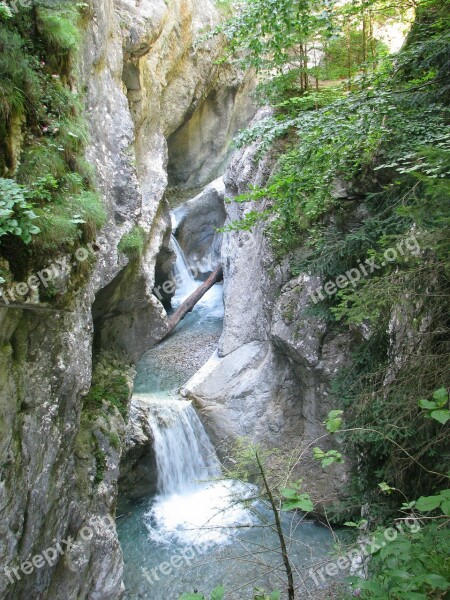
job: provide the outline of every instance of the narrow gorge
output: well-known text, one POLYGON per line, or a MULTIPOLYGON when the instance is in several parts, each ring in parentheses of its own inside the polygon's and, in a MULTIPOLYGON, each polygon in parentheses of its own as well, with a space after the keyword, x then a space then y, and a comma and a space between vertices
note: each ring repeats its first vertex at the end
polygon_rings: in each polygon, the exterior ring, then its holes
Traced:
POLYGON ((193 0, 0 0, 0 600, 35 600, 277 600, 300 598, 444 598, 449 589, 448 400, 448 179, 449 171, 448 6, 437 0, 387 9, 381 0, 327 7, 321 2, 193 0), (220 277, 171 331, 170 316, 218 269, 220 277), (375 541, 391 527, 397 534, 374 550, 375 541), (378 551, 393 547, 388 567, 378 551), (415 556, 423 565, 414 573, 415 556))

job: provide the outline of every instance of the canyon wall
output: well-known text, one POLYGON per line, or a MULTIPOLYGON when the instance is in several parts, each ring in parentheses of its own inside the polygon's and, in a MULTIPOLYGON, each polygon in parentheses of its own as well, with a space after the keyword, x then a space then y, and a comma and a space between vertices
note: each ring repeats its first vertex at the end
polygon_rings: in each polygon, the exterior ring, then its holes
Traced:
MULTIPOLYGON (((225 315, 224 328, 217 352, 180 391, 187 398, 192 399, 199 410, 208 432, 222 457, 226 457, 235 439, 245 437, 258 444, 282 449, 288 453, 306 446, 327 433, 322 423, 329 411, 335 408, 327 399, 331 377, 348 362, 352 336, 331 332, 320 318, 307 314, 311 303, 308 288, 314 289, 319 283, 306 275, 292 276, 287 259, 276 260, 260 223, 253 231, 231 231, 225 234, 222 249, 224 276, 225 315)), ((249 185, 264 185, 273 169, 275 160, 272 152, 258 160, 259 146, 257 142, 235 152, 225 175, 226 197, 233 197, 245 192, 249 185)), ((336 465, 324 470, 312 457, 312 447, 296 468, 296 475, 303 477, 305 486, 319 507, 328 504, 337 498, 348 478, 348 466, 336 465)), ((237 220, 248 210, 265 210, 264 201, 256 203, 226 203, 227 223, 237 220)), ((327 450, 332 447, 329 440, 321 439, 313 444, 327 450)), ((265 117, 268 109, 262 109, 257 118, 265 117)))
POLYGON ((220 19, 210 0, 175 0, 167 4, 161 0, 91 0, 80 59, 78 84, 85 95, 90 134, 88 158, 94 168, 109 219, 89 252, 95 256, 83 262, 56 253, 47 260, 52 264, 59 259, 64 266, 54 273, 52 298, 43 305, 39 290, 28 297, 26 309, 0 309, 1 333, 0 362, 0 445, 1 467, 0 490, 0 594, 1 598, 102 599, 114 599, 122 596, 122 556, 113 522, 121 448, 125 434, 124 409, 99 383, 91 389, 93 358, 104 357, 96 366, 98 381, 117 382, 122 398, 130 396, 133 373, 122 364, 135 362, 143 351, 163 335, 167 323, 163 307, 152 293, 157 259, 167 248, 170 225, 164 193, 168 182, 167 167, 171 155, 173 178, 185 179, 186 166, 180 165, 180 147, 195 183, 205 183, 214 178, 225 153, 208 162, 208 146, 200 157, 197 138, 191 143, 196 158, 184 149, 190 144, 191 122, 202 129, 204 139, 221 137, 222 147, 251 109, 246 100, 249 84, 238 71, 216 65, 221 49, 220 40, 197 41, 220 19), (129 259, 118 249, 121 238, 138 226, 145 234, 143 255, 129 259), (59 543, 61 548, 51 560, 45 560, 41 554, 59 543), (37 556, 36 565, 26 562, 37 556))

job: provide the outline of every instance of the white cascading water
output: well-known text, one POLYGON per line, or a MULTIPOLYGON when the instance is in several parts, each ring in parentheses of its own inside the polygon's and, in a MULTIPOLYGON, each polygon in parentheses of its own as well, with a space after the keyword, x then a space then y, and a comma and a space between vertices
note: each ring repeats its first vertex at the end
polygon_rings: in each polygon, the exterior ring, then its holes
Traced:
POLYGON ((205 549, 212 545, 229 543, 237 530, 232 528, 238 525, 250 525, 253 521, 253 515, 235 499, 244 499, 253 492, 253 486, 229 480, 219 480, 221 473, 219 460, 202 424, 190 402, 176 399, 176 395, 167 393, 135 395, 141 400, 149 405, 149 421, 154 438, 158 480, 158 493, 145 517, 145 522, 152 540, 159 543, 168 544, 174 542, 184 545, 203 545, 205 549))
POLYGON ((160 494, 167 495, 179 493, 186 490, 195 482, 219 477, 221 473, 220 465, 213 447, 197 415, 190 402, 179 400, 165 400, 161 403, 155 402, 151 408, 149 417, 154 439, 154 447, 156 455, 158 474, 158 490, 160 494))
MULTIPOLYGON (((231 528, 238 524, 249 524, 253 521, 251 513, 234 500, 238 496, 241 500, 253 492, 253 487, 239 482, 220 480, 221 468, 215 451, 191 402, 179 399, 175 390, 165 390, 147 394, 135 394, 137 398, 148 405, 150 426, 153 434, 157 468, 158 492, 145 516, 145 522, 152 540, 159 543, 168 544, 175 542, 183 545, 202 544, 206 547, 213 544, 229 542, 236 531, 231 528)), ((195 280, 183 252, 176 239, 172 235, 172 245, 176 254, 175 273, 177 288, 172 304, 177 307, 202 283, 195 280)), ((200 323, 206 318, 219 319, 223 316, 222 286, 217 284, 207 292, 191 313, 191 318, 200 323)))
POLYGON ((195 281, 191 269, 190 269, 185 256, 179 244, 174 235, 171 235, 171 243, 176 255, 176 261, 174 267, 175 280, 177 284, 176 294, 171 304, 177 305, 180 304, 198 287, 199 283, 195 281))
MULTIPOLYGON (((176 260, 174 268, 175 281, 177 285, 176 293, 172 300, 173 307, 176 308, 187 298, 193 293, 202 282, 195 279, 193 275, 193 269, 189 265, 183 251, 173 234, 171 237, 171 243, 176 255, 176 260)), ((205 294, 197 304, 195 309, 200 323, 206 318, 213 319, 218 319, 222 318, 224 314, 222 284, 216 284, 205 294)))

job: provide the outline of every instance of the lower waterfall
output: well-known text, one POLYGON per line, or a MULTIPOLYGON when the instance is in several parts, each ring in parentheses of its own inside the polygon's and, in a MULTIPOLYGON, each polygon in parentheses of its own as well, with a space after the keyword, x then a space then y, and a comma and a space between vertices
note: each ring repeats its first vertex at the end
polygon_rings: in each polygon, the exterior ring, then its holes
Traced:
POLYGON ((236 526, 251 525, 253 521, 251 513, 237 502, 235 498, 243 499, 253 493, 253 486, 227 480, 220 480, 221 472, 220 463, 201 422, 190 402, 174 399, 169 396, 139 394, 134 397, 142 403, 148 403, 149 421, 153 433, 158 477, 158 492, 144 518, 151 539, 160 543, 169 543, 173 541, 183 545, 203 544, 205 549, 213 544, 226 543, 232 538, 236 526))
POLYGON ((189 402, 177 400, 171 400, 159 403, 155 402, 150 411, 150 422, 154 437, 154 443, 158 472, 158 491, 164 495, 180 493, 194 484, 194 482, 220 476, 220 467, 216 454, 196 413, 189 402))

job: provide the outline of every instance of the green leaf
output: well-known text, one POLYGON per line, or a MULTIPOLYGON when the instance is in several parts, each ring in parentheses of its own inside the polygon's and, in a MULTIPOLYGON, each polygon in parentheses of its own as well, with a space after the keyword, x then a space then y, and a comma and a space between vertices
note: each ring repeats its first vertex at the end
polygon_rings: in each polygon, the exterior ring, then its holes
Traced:
POLYGON ((450 587, 450 583, 443 576, 436 574, 430 573, 432 574, 428 573, 420 578, 421 580, 430 585, 433 589, 437 589, 446 590, 450 587))
POLYGON ((450 418, 450 410, 446 409, 440 409, 442 410, 438 410, 432 411, 430 417, 444 425, 445 425, 446 423, 450 418))
POLYGON ((334 433, 340 429, 342 424, 343 420, 341 416, 344 412, 341 410, 334 410, 330 411, 324 423, 327 429, 330 433, 334 433))
POLYGON ((439 407, 443 406, 447 403, 449 398, 447 390, 445 387, 441 387, 433 393, 433 398, 436 402, 439 407))
POLYGON ((439 494, 434 496, 424 497, 420 497, 416 502, 416 506, 417 510, 424 512, 431 511, 439 507, 443 499, 439 494))
POLYGON ((418 401, 419 406, 423 409, 433 410, 434 409, 438 408, 438 405, 434 402, 424 399, 422 399, 418 401))
POLYGON ((282 510, 288 511, 289 510, 299 509, 305 512, 309 512, 313 510, 313 503, 309 498, 308 494, 302 494, 295 499, 289 500, 282 504, 282 510))
POLYGON ((394 488, 390 486, 385 482, 382 482, 378 484, 382 492, 383 491, 389 493, 390 493, 396 488, 394 488))
POLYGON ((321 460, 325 457, 325 452, 318 447, 314 447, 316 448, 313 448, 313 455, 314 459, 321 460))
POLYGON ((222 586, 217 586, 212 592, 211 596, 211 600, 222 600, 224 595, 224 587, 222 586))
POLYGON ((377 593, 383 593, 384 591, 379 585, 374 582, 370 581, 362 580, 358 580, 357 587, 363 590, 365 590, 377 593))
POLYGON ((448 499, 441 503, 441 509, 444 515, 450 515, 450 499, 448 499))
POLYGON ((194 593, 185 593, 181 596, 180 596, 179 600, 205 600, 205 598, 202 594, 194 593))
POLYGON ((294 489, 286 488, 282 488, 281 491, 282 496, 289 499, 296 499, 298 496, 298 491, 294 489))
POLYGON ((409 579, 413 576, 412 575, 406 571, 397 569, 393 569, 388 572, 389 577, 396 578, 405 579, 409 579))

